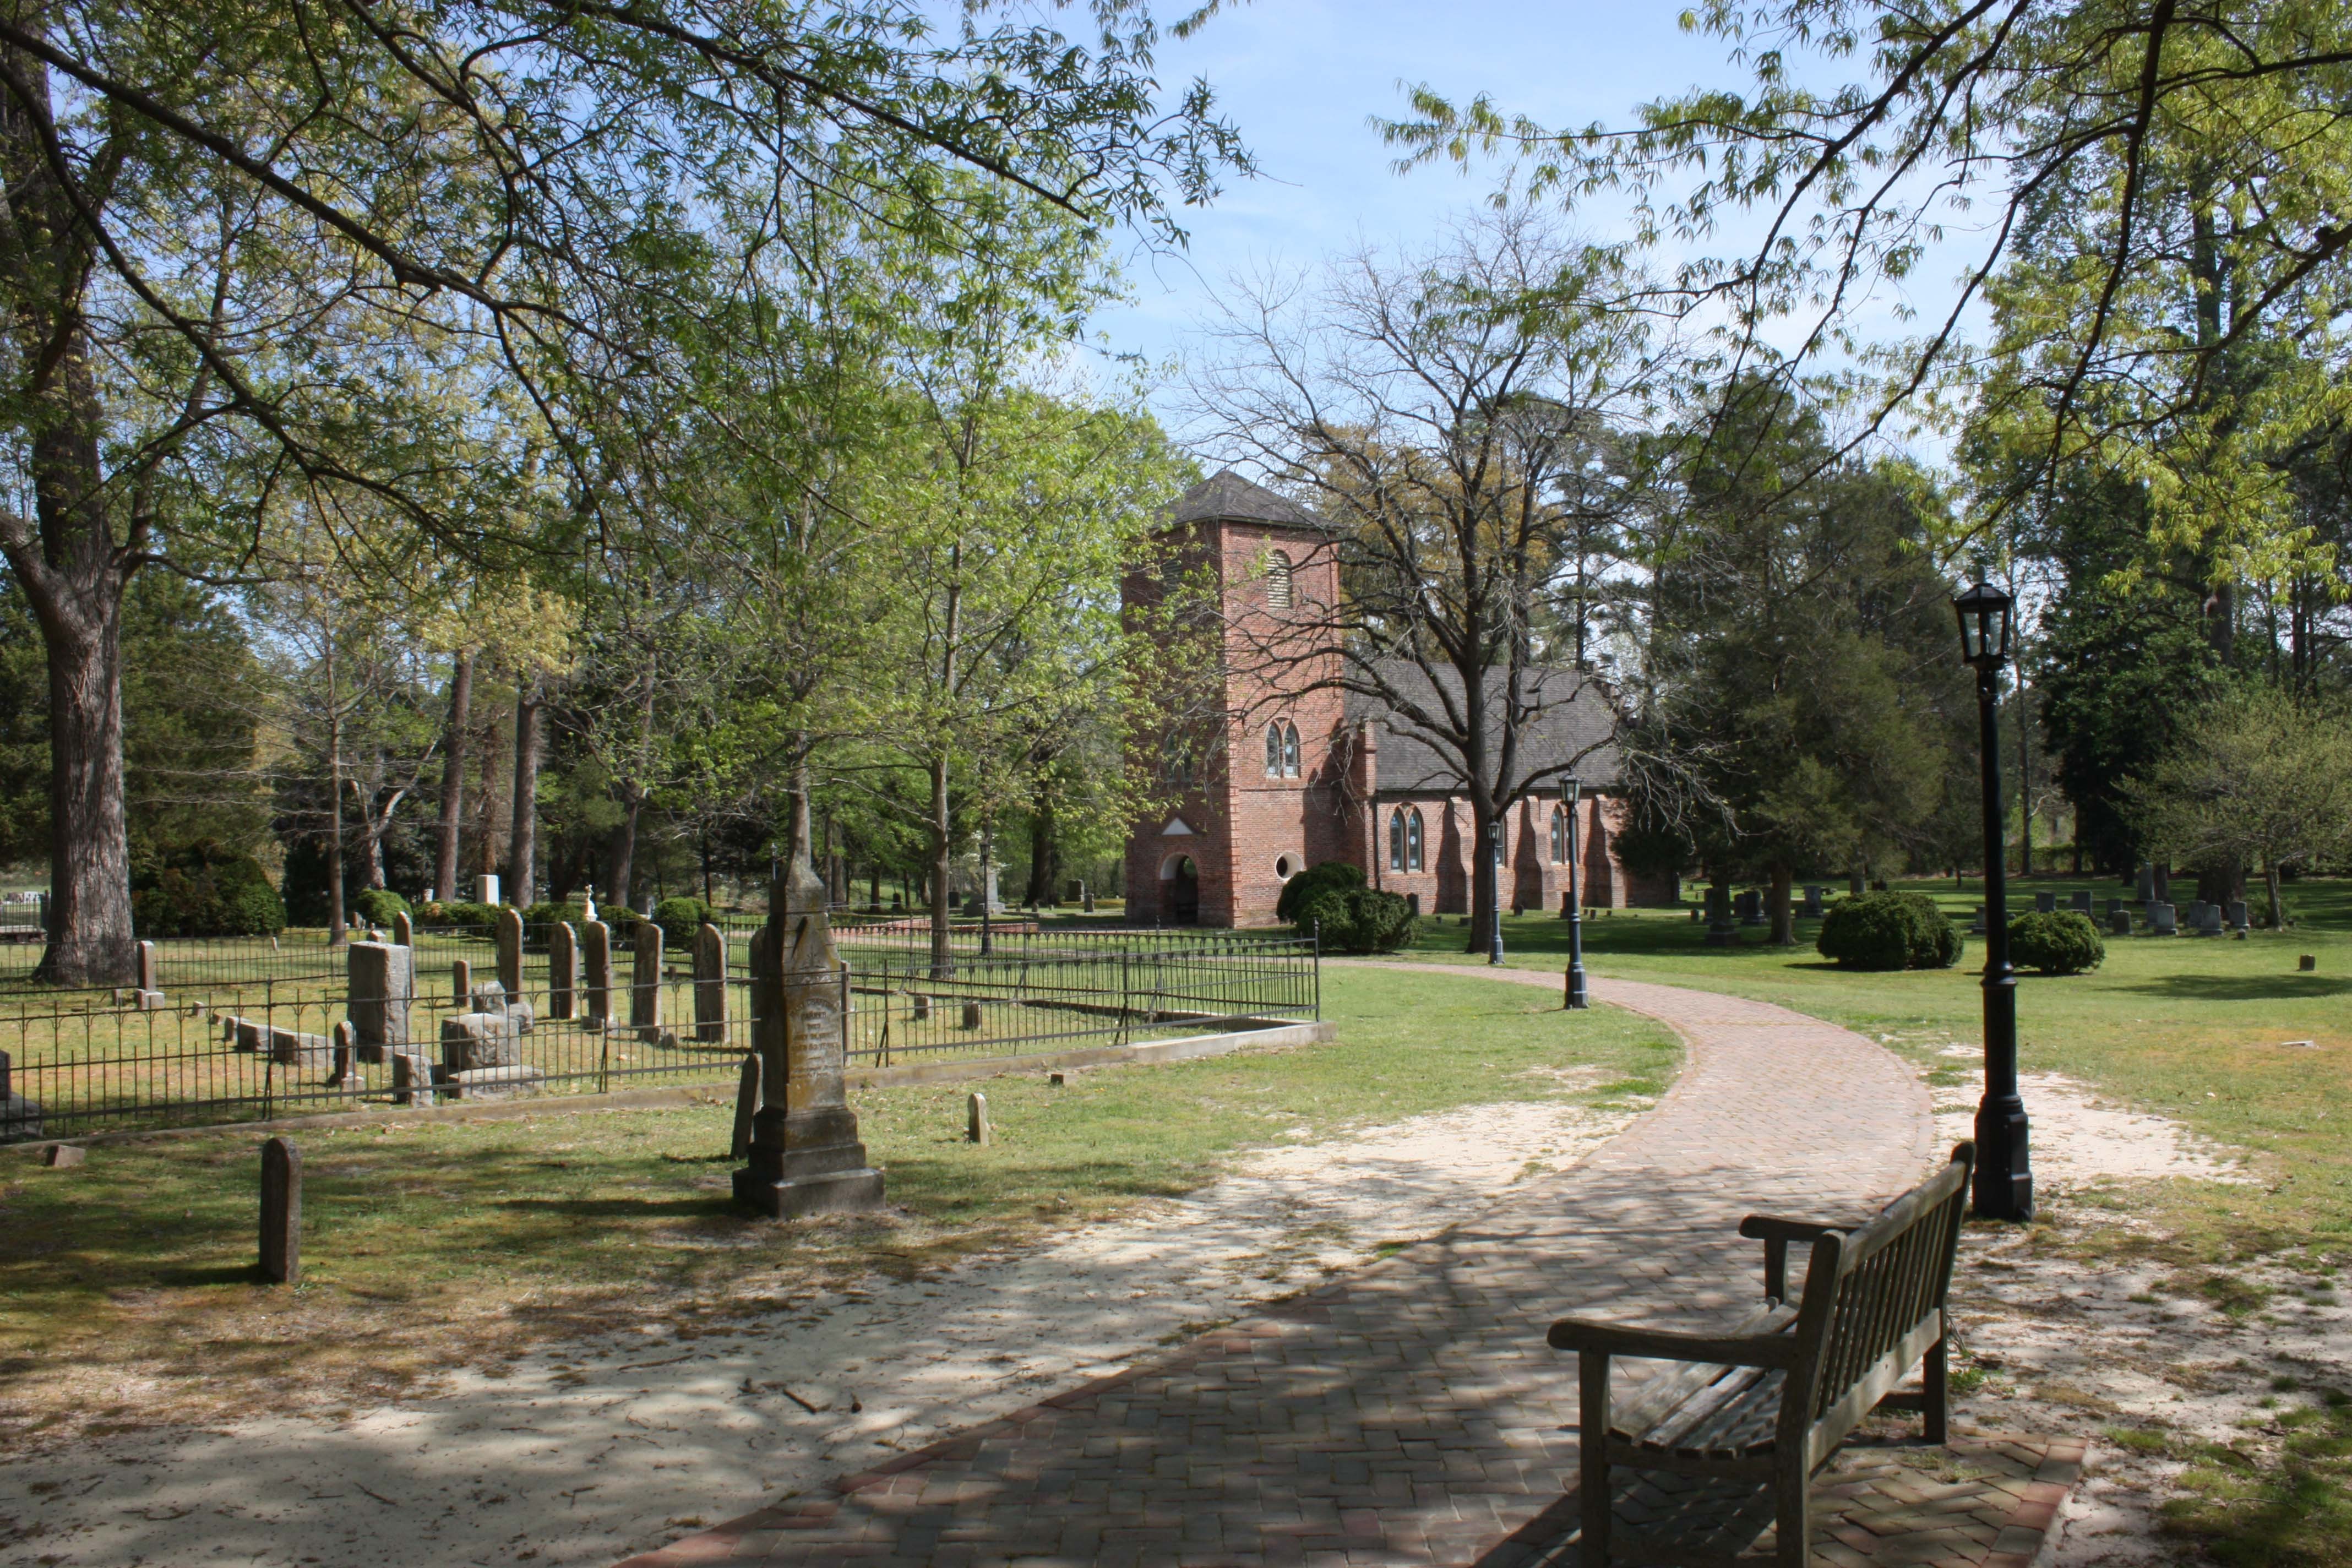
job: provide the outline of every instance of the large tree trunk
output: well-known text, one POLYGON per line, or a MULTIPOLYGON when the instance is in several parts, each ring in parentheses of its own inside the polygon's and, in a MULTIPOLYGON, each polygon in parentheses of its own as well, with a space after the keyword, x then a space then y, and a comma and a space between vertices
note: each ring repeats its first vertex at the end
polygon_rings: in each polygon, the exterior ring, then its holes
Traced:
POLYGON ((51 868, 48 939, 37 977, 68 987, 125 984, 136 983, 124 803, 120 653, 121 582, 111 571, 87 587, 67 584, 62 572, 42 572, 45 593, 11 549, 10 561, 32 601, 43 630, 48 666, 51 766, 51 868))
POLYGON ((2276 859, 2266 858, 2264 865, 2264 880, 2267 906, 2267 923, 2270 930, 2278 931, 2284 930, 2286 922, 2284 906, 2281 872, 2276 859))
POLYGON ((342 800, 343 773, 341 745, 341 713, 337 689, 332 626, 327 625, 323 642, 326 685, 331 796, 330 828, 327 847, 329 892, 329 946, 340 945, 345 939, 344 858, 342 800))
POLYGON ((625 787, 623 819, 614 831, 611 880, 606 891, 606 903, 616 903, 625 909, 634 908, 630 895, 630 882, 634 873, 635 848, 643 801, 643 792, 632 784, 625 787))
POLYGON ((436 899, 446 902, 457 899, 464 784, 475 655, 471 649, 460 649, 456 656, 450 691, 450 710, 445 738, 445 754, 435 889, 436 899))
POLYGON ((526 676, 519 679, 515 723, 515 765, 509 840, 509 901, 521 907, 532 902, 534 864, 536 858, 536 793, 541 756, 541 718, 545 699, 536 681, 526 676))
POLYGON ((1792 869, 1785 865, 1775 865, 1770 868, 1768 910, 1769 921, 1769 942, 1774 945, 1786 947, 1797 944, 1791 899, 1792 869))
POLYGON ((1041 783, 1035 797, 1033 812, 1030 864, 1025 900, 1032 908, 1049 908, 1057 901, 1060 878, 1059 854, 1051 790, 1041 783))
POLYGON ((930 951, 933 978, 943 978, 952 972, 950 945, 952 902, 950 881, 952 830, 949 794, 949 764, 945 755, 934 756, 929 768, 930 795, 929 811, 926 825, 929 836, 930 951))

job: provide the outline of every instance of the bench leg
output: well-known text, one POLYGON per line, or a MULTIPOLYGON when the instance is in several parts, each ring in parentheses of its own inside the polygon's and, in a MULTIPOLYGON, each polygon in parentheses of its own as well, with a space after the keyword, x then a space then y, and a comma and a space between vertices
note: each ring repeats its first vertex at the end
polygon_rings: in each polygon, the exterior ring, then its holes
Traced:
POLYGON ((1802 1464, 1801 1448, 1794 1461, 1784 1456, 1775 1479, 1777 1545, 1775 1557, 1777 1568, 1808 1568, 1810 1562, 1810 1479, 1802 1464))
POLYGON ((1580 1352, 1580 1496, 1581 1525, 1579 1561, 1581 1568, 1606 1568, 1610 1555, 1612 1521, 1608 1449, 1610 1419, 1610 1357, 1606 1352, 1580 1352))
POLYGON ((1926 1354, 1922 1370, 1924 1398, 1924 1436, 1927 1442, 1940 1446, 1948 1441, 1948 1335, 1934 1342, 1926 1354))

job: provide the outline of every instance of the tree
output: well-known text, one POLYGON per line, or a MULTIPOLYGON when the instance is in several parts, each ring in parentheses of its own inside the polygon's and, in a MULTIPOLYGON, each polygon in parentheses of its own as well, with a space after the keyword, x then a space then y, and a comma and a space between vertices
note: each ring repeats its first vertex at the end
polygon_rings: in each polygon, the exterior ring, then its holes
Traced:
POLYGON ((2281 884, 2285 867, 2340 858, 2352 848, 2352 720, 2338 700, 2302 698, 2268 687, 2246 686, 2221 694, 2188 718, 2171 749, 2126 789, 2131 813, 2150 842, 2196 866, 2219 862, 2263 867, 2270 926, 2280 930, 2286 923, 2281 884))
MULTIPOLYGON (((1431 746, 1470 804, 1479 845, 1494 844, 1511 806, 1553 775, 1608 749, 1638 766, 1614 721, 1619 707, 1594 658, 1592 550, 1632 513, 1645 483, 1622 435, 1642 418, 1656 374, 1640 319, 1611 308, 1619 279, 1609 254, 1569 242, 1523 214, 1466 224, 1425 255, 1392 259, 1364 253, 1333 268, 1312 292, 1277 286, 1244 293, 1217 329, 1224 357, 1193 386, 1204 422, 1226 454, 1267 474, 1327 520, 1342 584, 1339 604, 1297 605, 1288 616, 1235 623, 1239 663, 1281 673, 1281 689, 1336 689, 1377 700, 1398 724, 1431 746), (1576 753, 1563 758, 1528 744, 1530 735, 1572 704, 1604 714, 1576 753), (1310 667, 1301 649, 1337 647, 1336 658, 1310 667)), ((1497 873, 1493 854, 1474 854, 1472 949, 1487 942, 1497 873)))

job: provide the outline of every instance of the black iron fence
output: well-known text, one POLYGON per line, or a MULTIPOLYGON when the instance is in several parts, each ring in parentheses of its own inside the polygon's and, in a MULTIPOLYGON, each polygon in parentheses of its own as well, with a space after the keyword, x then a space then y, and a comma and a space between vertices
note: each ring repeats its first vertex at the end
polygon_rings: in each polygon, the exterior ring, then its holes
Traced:
MULTIPOLYGON (((418 929, 393 960, 364 953, 373 969, 305 931, 294 939, 155 943, 150 990, 0 993, 0 1142, 252 1120, 380 1105, 405 1106, 730 1079, 755 1040, 748 927, 738 928, 713 952, 667 942, 640 963, 634 928, 609 930, 609 973, 597 971, 581 931, 568 972, 553 928, 526 928, 518 953, 474 930, 418 929)), ((1026 931, 957 933, 942 958, 923 933, 850 930, 839 933, 841 966, 825 983, 838 987, 851 1066, 888 1066, 947 1056, 998 1057, 1320 1016, 1316 943, 1285 934, 1200 931, 1026 931)))

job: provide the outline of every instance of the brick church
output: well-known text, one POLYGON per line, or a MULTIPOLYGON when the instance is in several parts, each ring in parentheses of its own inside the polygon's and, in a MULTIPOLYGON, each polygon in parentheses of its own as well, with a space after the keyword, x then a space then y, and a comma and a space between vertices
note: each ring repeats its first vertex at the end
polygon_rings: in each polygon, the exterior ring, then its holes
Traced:
MULTIPOLYGON (((1152 736, 1150 763, 1172 805, 1131 826, 1126 855, 1127 916, 1135 923, 1242 926, 1272 922, 1283 882, 1306 867, 1335 859, 1362 867, 1370 884, 1413 899, 1423 914, 1468 912, 1475 819, 1445 756, 1373 697, 1317 686, 1339 675, 1343 662, 1317 607, 1338 604, 1339 572, 1324 527, 1313 514, 1226 469, 1193 487, 1172 507, 1161 528, 1167 560, 1191 580, 1211 582, 1222 603, 1222 714, 1206 737, 1152 736)), ((1590 909, 1676 901, 1676 885, 1632 878, 1614 853, 1623 806, 1613 795, 1616 753, 1605 744, 1577 764, 1584 788, 1577 829, 1583 904, 1590 909)), ((1559 910, 1568 883, 1568 823, 1555 792, 1516 805, 1507 818, 1504 895, 1513 910, 1559 910)), ((1570 698, 1547 705, 1523 742, 1564 766, 1612 731, 1614 716, 1599 684, 1559 671, 1570 698)), ((1139 570, 1124 584, 1130 615, 1160 602, 1163 576, 1139 570)), ((1390 684, 1423 678, 1401 665, 1390 684)))

